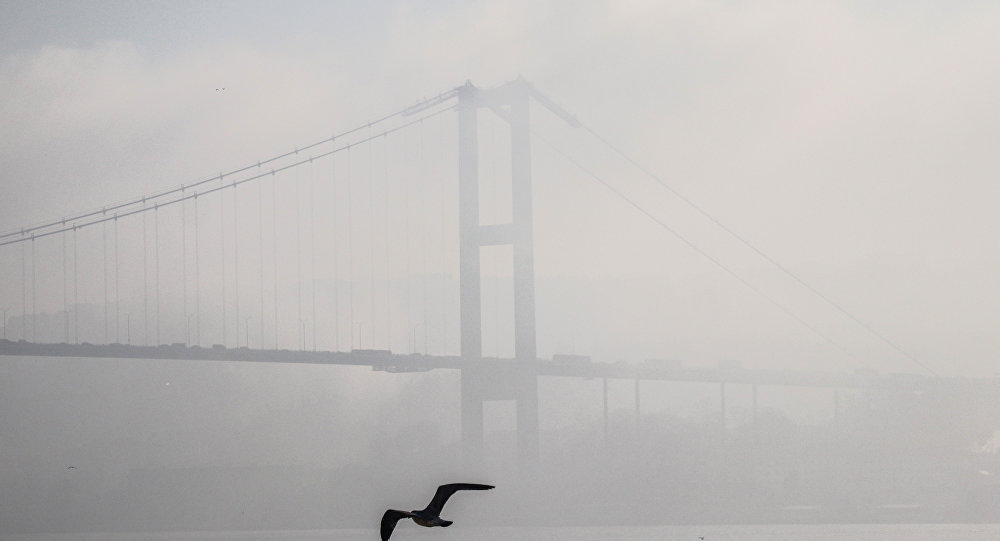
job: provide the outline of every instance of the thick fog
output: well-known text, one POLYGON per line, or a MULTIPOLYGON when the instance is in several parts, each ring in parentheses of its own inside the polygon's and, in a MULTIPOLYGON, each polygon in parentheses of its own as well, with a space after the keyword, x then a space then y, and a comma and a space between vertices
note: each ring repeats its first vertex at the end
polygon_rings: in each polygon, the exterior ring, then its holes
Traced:
MULTIPOLYGON (((521 76, 544 97, 530 103, 537 356, 545 362, 620 373, 706 371, 730 382, 551 376, 538 377, 538 454, 525 459, 514 399, 484 402, 480 452, 463 447, 459 370, 381 371, 370 366, 4 355, 0 365, 0 532, 364 528, 374 531, 385 508, 419 509, 442 482, 496 484, 493 492, 456 495, 446 512, 458 525, 503 525, 511 513, 530 525, 997 520, 1000 418, 996 396, 998 221, 995 213, 1000 76, 994 68, 1000 8, 981 2, 920 3, 516 2, 489 0, 469 3, 227 2, 8 2, 0 6, 0 237, 0 324, 6 342, 162 345, 317 351, 378 350, 443 357, 460 355, 459 126, 452 90, 468 82, 487 92, 521 76), (135 199, 152 210, 73 230, 78 215, 135 199), (168 206, 153 195, 222 175, 197 187, 203 195, 168 206), (33 240, 20 230, 66 217, 70 230, 33 240), (827 383, 790 386, 769 384, 805 374, 827 383), (869 385, 827 384, 841 375, 869 385), (386 115, 423 102, 417 110, 382 121, 386 115)), ((480 225, 510 224, 513 214, 510 114, 506 105, 478 108, 477 142, 480 225)), ((513 248, 501 245, 481 247, 482 356, 502 362, 514 356, 513 248)))

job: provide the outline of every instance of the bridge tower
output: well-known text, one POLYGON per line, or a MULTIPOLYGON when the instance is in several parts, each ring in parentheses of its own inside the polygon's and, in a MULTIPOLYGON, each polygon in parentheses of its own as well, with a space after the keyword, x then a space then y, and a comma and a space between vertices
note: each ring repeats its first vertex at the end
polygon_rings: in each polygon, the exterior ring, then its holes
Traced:
POLYGON ((460 353, 465 363, 461 373, 462 441, 468 453, 480 457, 483 438, 483 402, 490 400, 515 400, 516 406, 518 451, 522 459, 529 461, 538 457, 539 435, 537 375, 531 367, 536 358, 535 299, 529 101, 533 89, 521 78, 494 89, 482 90, 469 83, 460 88, 458 105, 460 270, 460 318, 461 332, 460 353), (482 361, 482 322, 480 253, 482 246, 513 245, 514 325, 514 362, 486 363, 482 361), (508 224, 481 225, 479 215, 478 110, 487 107, 507 120, 510 127, 512 175, 512 222, 508 224))

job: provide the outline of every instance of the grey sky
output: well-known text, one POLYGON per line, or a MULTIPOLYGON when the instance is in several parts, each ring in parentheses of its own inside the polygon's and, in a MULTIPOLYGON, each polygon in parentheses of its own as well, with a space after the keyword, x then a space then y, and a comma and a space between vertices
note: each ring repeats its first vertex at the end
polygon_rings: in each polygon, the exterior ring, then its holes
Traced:
MULTIPOLYGON (((471 3, 249 2, 4 2, 0 10, 0 182, 6 195, 0 203, 0 229, 5 230, 198 179, 285 151, 466 81, 489 87, 521 74, 735 230, 938 370, 990 374, 996 353, 998 236, 995 212, 1000 75, 996 69, 998 8, 988 3, 837 2, 685 3, 484 1, 471 3)), ((708 359, 751 352, 761 362, 770 355, 835 356, 696 254, 573 169, 538 149, 538 274, 550 276, 644 277, 666 289, 659 306, 645 288, 620 301, 650 316, 622 331, 619 348, 644 340, 643 352, 673 348, 708 359), (685 336, 665 339, 660 328, 689 322, 685 336), (663 321, 653 318, 664 306, 673 307, 663 321), (686 350, 677 342, 700 342, 686 350)), ((673 226, 867 358, 887 358, 882 370, 918 370, 777 273, 640 175, 538 113, 541 131, 570 148, 673 226)))
POLYGON ((216 42, 241 41, 287 45, 288 36, 305 36, 315 44, 345 45, 378 39, 385 28, 378 22, 393 11, 390 3, 369 4, 353 2, 294 2, 278 7, 274 2, 256 1, 205 2, 183 1, 158 1, 138 2, 116 1, 80 2, 5 2, 2 45, 5 53, 54 45, 58 46, 88 48, 108 40, 120 40, 140 43, 155 55, 169 54, 187 46, 199 47, 216 42))

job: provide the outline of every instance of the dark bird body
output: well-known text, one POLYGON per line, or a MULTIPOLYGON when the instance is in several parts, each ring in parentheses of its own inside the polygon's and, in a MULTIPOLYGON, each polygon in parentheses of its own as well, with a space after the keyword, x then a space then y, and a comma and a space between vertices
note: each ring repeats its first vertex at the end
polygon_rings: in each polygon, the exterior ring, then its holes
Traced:
POLYGON ((381 537, 382 541, 388 540, 398 520, 405 518, 411 518, 418 525, 428 527, 446 527, 451 525, 452 521, 444 520, 439 516, 445 504, 452 494, 460 490, 488 490, 495 487, 491 485, 464 483, 453 483, 439 486, 431 502, 423 509, 408 512, 390 509, 385 512, 381 520, 381 537))

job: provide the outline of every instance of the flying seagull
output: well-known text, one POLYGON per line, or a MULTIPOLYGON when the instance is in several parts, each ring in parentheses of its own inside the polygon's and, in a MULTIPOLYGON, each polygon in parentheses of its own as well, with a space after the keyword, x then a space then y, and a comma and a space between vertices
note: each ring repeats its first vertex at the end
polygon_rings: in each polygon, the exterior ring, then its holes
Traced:
POLYGON ((439 526, 444 527, 450 526, 453 522, 442 519, 439 515, 449 497, 459 490, 488 490, 495 487, 491 485, 464 483, 453 483, 439 486, 431 502, 422 510, 408 512, 390 509, 385 512, 381 520, 381 537, 382 541, 388 540, 397 522, 403 518, 412 518, 416 524, 427 527, 439 526))

